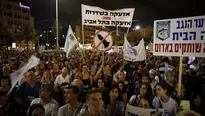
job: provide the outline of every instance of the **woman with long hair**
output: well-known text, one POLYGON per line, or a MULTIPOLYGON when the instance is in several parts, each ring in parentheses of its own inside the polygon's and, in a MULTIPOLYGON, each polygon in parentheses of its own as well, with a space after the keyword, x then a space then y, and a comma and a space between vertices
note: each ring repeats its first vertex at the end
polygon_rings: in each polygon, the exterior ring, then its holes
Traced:
POLYGON ((146 100, 151 101, 153 97, 152 93, 152 89, 150 85, 148 84, 142 83, 144 84, 141 84, 139 89, 137 93, 136 91, 136 94, 131 97, 129 101, 129 104, 134 106, 138 106, 140 99, 143 98, 148 99, 146 100))
POLYGON ((109 95, 108 100, 107 98, 104 102, 103 100, 102 108, 106 109, 110 115, 111 116, 123 116, 124 112, 125 105, 124 104, 121 100, 121 96, 119 86, 118 88, 117 84, 112 85, 109 89, 109 92, 108 90, 109 95))

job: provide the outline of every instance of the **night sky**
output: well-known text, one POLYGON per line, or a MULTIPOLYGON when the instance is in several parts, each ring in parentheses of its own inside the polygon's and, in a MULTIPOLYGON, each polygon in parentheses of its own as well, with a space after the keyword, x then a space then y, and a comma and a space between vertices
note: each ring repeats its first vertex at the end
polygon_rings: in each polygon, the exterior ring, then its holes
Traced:
MULTIPOLYGON (((159 19, 172 18, 183 17, 192 16, 205 15, 205 7, 201 0, 191 0, 193 1, 187 0, 59 0, 59 18, 60 22, 64 27, 68 27, 69 24, 80 24, 81 14, 81 9, 80 4, 82 3, 84 4, 98 6, 105 9, 109 9, 111 10, 123 8, 135 8, 135 14, 133 20, 139 20, 137 23, 143 26, 152 25, 154 20, 159 19)), ((35 25, 36 29, 40 31, 43 29, 52 27, 53 22, 54 24, 55 18, 55 0, 21 0, 22 4, 23 4, 31 6, 32 14, 35 18, 35 25)), ((12 0, 15 1, 21 1, 19 0, 12 0)))

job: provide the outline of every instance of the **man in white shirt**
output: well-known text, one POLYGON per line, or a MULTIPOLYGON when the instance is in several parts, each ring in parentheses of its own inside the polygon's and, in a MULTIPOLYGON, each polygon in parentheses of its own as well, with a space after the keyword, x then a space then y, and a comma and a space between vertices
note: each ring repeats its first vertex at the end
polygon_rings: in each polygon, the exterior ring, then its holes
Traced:
POLYGON ((62 84, 66 84, 70 83, 70 77, 68 73, 69 72, 67 68, 64 67, 62 70, 62 74, 58 75, 55 80, 54 85, 55 83, 55 87, 60 86, 64 85, 62 84))
POLYGON ((85 108, 85 104, 84 104, 80 102, 79 103, 80 92, 79 88, 76 86, 70 86, 66 88, 65 99, 67 104, 59 108, 58 115, 59 116, 78 116, 82 108, 85 108))
POLYGON ((54 90, 54 88, 52 84, 43 84, 40 90, 39 98, 34 99, 31 103, 30 106, 34 104, 38 103, 42 104, 45 110, 45 112, 46 116, 57 116, 57 111, 58 113, 59 106, 58 102, 55 101, 52 97, 54 90))

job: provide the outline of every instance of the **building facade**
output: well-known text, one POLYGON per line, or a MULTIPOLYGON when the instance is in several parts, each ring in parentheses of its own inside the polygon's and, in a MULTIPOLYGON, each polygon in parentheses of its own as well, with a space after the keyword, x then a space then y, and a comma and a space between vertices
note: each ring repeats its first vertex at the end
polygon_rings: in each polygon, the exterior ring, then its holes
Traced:
POLYGON ((20 38, 20 34, 22 31, 24 25, 29 26, 32 30, 36 30, 34 28, 34 18, 35 17, 31 16, 31 12, 30 7, 26 6, 21 3, 11 2, 13 1, 0 0, 0 23, 4 23, 3 24, 8 26, 14 35, 14 42, 17 39, 22 39, 20 38))
MULTIPOLYGON (((97 30, 101 30, 110 31, 108 28, 100 26, 86 26, 85 24, 84 29, 84 43, 87 44, 93 44, 93 39, 95 35, 96 31, 97 30)), ((81 40, 82 36, 82 26, 78 25, 77 24, 75 28, 76 38, 80 38, 81 44, 82 42, 82 38, 81 40)))

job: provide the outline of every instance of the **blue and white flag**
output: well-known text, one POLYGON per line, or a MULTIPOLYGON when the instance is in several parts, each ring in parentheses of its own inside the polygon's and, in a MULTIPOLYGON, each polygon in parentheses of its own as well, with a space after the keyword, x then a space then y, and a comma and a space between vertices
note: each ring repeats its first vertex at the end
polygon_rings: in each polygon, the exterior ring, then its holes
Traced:
POLYGON ((68 57, 68 56, 75 46, 78 45, 78 40, 76 38, 70 25, 69 24, 69 28, 67 34, 65 43, 64 48, 64 52, 66 52, 66 56, 68 57))

